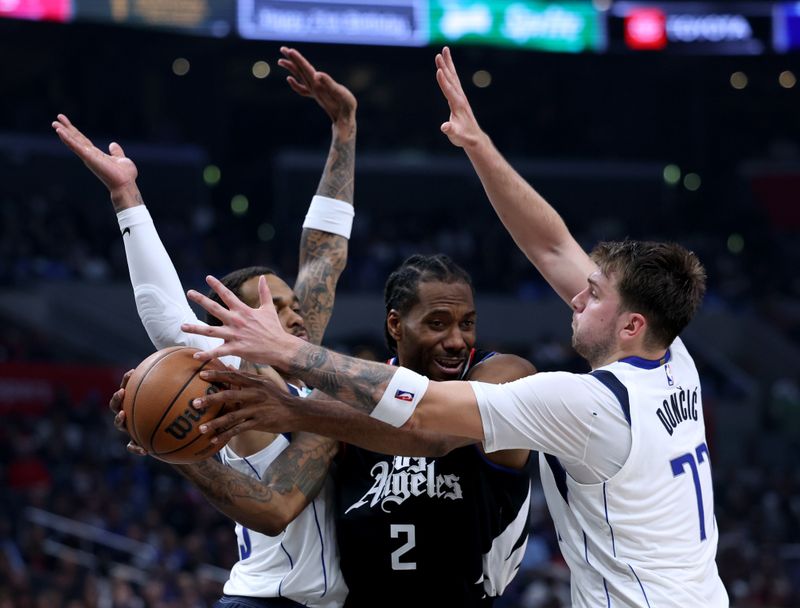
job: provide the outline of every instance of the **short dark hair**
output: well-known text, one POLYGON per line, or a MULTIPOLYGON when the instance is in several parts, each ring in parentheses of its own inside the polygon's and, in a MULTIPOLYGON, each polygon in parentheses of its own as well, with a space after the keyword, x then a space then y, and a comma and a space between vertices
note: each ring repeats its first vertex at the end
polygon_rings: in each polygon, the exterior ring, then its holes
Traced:
MULTIPOLYGON (((403 314, 407 313, 419 300, 418 286, 422 282, 464 283, 468 285, 474 297, 474 288, 469 273, 458 265, 448 256, 444 254, 428 255, 416 254, 409 257, 396 269, 389 276, 386 282, 384 292, 385 309, 387 317, 390 311, 394 309, 403 314)), ((397 343, 389 332, 384 321, 384 330, 386 343, 391 352, 396 352, 397 343)))
POLYGON ((699 307, 706 290, 706 271, 696 255, 679 244, 647 241, 624 240, 617 242, 600 242, 590 255, 606 276, 615 275, 623 309, 640 313, 647 318, 649 326, 648 342, 653 346, 668 347, 688 324, 699 307))
MULTIPOLYGON (((264 266, 252 266, 233 271, 222 278, 221 282, 238 297, 241 298, 240 288, 246 281, 255 276, 266 275, 278 275, 271 269, 264 266)), ((221 321, 210 313, 206 311, 206 324, 214 326, 218 326, 222 325, 221 321)), ((218 295, 212 289, 206 294, 210 299, 227 308, 218 295)))

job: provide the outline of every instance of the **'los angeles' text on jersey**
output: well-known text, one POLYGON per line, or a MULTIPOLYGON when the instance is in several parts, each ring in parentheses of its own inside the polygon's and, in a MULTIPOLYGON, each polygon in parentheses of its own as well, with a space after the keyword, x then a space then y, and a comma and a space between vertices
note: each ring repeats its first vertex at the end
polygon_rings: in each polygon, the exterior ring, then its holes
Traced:
POLYGON ((464 499, 458 475, 436 473, 436 460, 420 457, 407 457, 395 456, 392 462, 384 461, 377 462, 370 472, 374 479, 372 487, 357 501, 347 508, 346 512, 368 505, 370 508, 378 506, 385 512, 390 512, 393 506, 401 504, 413 496, 424 496, 446 500, 459 500, 464 499))

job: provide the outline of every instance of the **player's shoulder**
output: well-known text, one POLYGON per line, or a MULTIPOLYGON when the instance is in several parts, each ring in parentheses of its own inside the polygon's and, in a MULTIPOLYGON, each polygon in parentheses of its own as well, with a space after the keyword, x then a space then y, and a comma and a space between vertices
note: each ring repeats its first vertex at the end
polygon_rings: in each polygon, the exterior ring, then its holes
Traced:
POLYGON ((513 381, 536 373, 536 368, 530 361, 517 355, 475 349, 472 354, 470 364, 464 379, 494 383, 501 383, 513 381))

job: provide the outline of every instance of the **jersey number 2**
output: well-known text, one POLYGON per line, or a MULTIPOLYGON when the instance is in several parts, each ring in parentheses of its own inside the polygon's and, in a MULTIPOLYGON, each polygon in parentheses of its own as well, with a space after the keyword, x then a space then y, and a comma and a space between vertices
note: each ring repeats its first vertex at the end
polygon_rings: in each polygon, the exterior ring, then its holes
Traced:
POLYGON ((390 534, 391 538, 400 538, 401 534, 405 534, 406 542, 391 553, 391 565, 393 570, 416 570, 416 562, 408 561, 401 561, 401 557, 406 553, 415 547, 416 542, 415 537, 415 526, 412 524, 390 524, 390 534))
POLYGON ((698 509, 700 530, 700 541, 706 540, 705 517, 701 484, 698 469, 698 465, 706 461, 709 453, 705 442, 697 446, 694 453, 689 452, 678 457, 670 461, 671 466, 674 478, 685 473, 685 465, 688 465, 691 474, 695 489, 698 509))

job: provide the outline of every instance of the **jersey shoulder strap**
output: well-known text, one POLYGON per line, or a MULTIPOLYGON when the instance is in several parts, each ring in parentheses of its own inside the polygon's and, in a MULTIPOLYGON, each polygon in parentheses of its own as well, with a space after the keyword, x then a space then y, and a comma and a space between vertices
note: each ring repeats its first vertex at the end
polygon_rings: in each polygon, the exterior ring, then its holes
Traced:
POLYGON ((498 354, 496 351, 491 351, 482 349, 472 348, 468 357, 467 362, 461 376, 462 380, 466 379, 469 373, 475 366, 492 357, 498 354))

